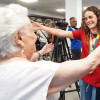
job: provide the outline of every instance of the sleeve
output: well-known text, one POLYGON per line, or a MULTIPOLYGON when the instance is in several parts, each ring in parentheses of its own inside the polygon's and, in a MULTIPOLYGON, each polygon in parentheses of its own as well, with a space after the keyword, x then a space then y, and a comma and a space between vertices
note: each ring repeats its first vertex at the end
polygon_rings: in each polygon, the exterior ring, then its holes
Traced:
MULTIPOLYGON (((25 91, 26 93, 27 96, 27 93, 29 94, 27 97, 27 98, 24 96, 22 100, 34 100, 32 99, 35 98, 35 100, 46 100, 48 89, 52 79, 55 74, 56 70, 58 69, 59 63, 55 63, 50 61, 46 61, 42 60, 43 61, 32 62, 26 63, 28 62, 24 63, 23 70, 22 70, 24 74, 22 78, 21 79, 25 80, 20 82, 19 81, 16 83, 22 84, 21 87, 23 87, 23 91, 25 91), (26 99, 30 97, 29 96, 32 97, 34 97, 29 99, 26 99)), ((20 99, 15 99, 18 100, 20 99)), ((20 76, 22 76, 21 74, 20 76)))
POLYGON ((0 67, 0 94, 3 94, 1 95, 0 96, 0 100, 46 100, 48 88, 51 81, 59 65, 60 64, 49 61, 39 61, 35 62, 23 61, 15 61, 0 67), (7 94, 6 96, 4 95, 7 94))
MULTIPOLYGON (((46 61, 43 60, 35 62, 35 66, 39 68, 40 70, 43 69, 49 71, 50 70, 55 73, 55 72, 57 69, 59 65, 59 63, 57 63, 50 61, 46 61)), ((44 72, 46 73, 45 70, 44 72)))
POLYGON ((77 40, 75 39, 81 40, 82 35, 83 31, 84 30, 74 30, 76 31, 72 31, 73 37, 74 35, 74 40, 77 40))
MULTIPOLYGON (((43 94, 44 92, 45 98, 47 96, 47 92, 52 79, 54 77, 55 73, 57 70, 59 66, 59 63, 51 62, 52 61, 47 61, 41 60, 43 61, 37 61, 36 64, 35 64, 39 71, 38 72, 36 76, 34 76, 38 78, 36 78, 38 82, 39 88, 42 92, 43 94)), ((41 95, 43 95, 42 93, 41 95)))

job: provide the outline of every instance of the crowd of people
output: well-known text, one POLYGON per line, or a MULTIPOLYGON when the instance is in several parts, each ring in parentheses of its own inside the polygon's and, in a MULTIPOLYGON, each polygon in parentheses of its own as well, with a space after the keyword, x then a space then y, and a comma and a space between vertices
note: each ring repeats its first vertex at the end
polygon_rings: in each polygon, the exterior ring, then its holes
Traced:
MULTIPOLYGON (((30 100, 34 99, 39 100, 46 100, 50 94, 53 94, 62 90, 66 88, 78 80, 79 80, 81 97, 81 100, 99 100, 100 86, 100 45, 99 47, 100 41, 100 9, 94 6, 89 7, 84 11, 82 19, 82 24, 80 29, 76 29, 76 25, 67 27, 71 29, 69 31, 65 30, 57 29, 53 23, 43 25, 39 23, 32 21, 32 24, 28 16, 28 12, 27 8, 17 4, 12 4, 2 7, 0 7, 0 91, 0 99, 3 100, 30 100), (81 40, 82 44, 82 59, 78 60, 74 59, 70 61, 65 61, 60 63, 49 61, 40 60, 42 61, 36 61, 36 59, 50 52, 54 49, 54 44, 50 43, 51 44, 47 44, 48 40, 42 41, 43 36, 46 40, 48 36, 52 37, 51 41, 53 42, 54 40, 54 36, 64 37, 69 38, 71 39, 71 43, 77 40, 81 40), (41 46, 42 45, 39 51, 36 50, 36 46, 35 44, 37 40, 37 35, 38 34, 40 39, 38 39, 42 42, 41 46), (36 32, 37 30, 37 33, 33 33, 36 32), (4 16, 5 13, 5 18, 4 16)), ((70 21, 75 20, 75 17, 71 17, 70 21)), ((74 58, 74 54, 72 49, 72 58, 74 58)), ((78 49, 81 50, 81 47, 78 49)))

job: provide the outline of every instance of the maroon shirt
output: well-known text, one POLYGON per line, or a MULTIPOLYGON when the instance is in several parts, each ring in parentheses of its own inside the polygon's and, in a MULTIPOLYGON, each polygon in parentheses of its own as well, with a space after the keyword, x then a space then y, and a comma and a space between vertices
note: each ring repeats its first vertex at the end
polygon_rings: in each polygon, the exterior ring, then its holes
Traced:
MULTIPOLYGON (((78 39, 82 41, 82 58, 83 58, 87 57, 90 53, 90 44, 87 44, 86 41, 86 35, 85 30, 75 30, 77 31, 72 31, 74 38, 74 39, 78 39)), ((88 74, 82 78, 82 80, 91 85, 98 87, 100 87, 100 64, 93 72, 92 74, 88 74)), ((100 37, 96 46, 97 48, 100 44, 100 37)))

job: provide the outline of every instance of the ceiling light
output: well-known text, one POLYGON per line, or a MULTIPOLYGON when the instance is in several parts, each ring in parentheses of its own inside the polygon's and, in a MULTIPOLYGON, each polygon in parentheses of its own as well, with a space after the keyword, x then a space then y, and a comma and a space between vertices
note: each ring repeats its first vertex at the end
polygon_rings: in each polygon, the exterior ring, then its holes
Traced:
POLYGON ((56 11, 61 12, 65 12, 67 10, 63 9, 56 9, 56 11))
POLYGON ((39 0, 19 0, 27 3, 37 2, 39 0))

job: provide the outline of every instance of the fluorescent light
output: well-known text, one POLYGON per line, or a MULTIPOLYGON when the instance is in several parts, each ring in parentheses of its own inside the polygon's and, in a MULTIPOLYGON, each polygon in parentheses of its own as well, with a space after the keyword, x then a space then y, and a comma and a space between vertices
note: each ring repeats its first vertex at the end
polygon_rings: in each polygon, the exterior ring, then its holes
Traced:
POLYGON ((61 12, 65 12, 67 10, 63 9, 56 9, 56 11, 61 12))
POLYGON ((39 0, 19 0, 27 3, 37 2, 39 0))

